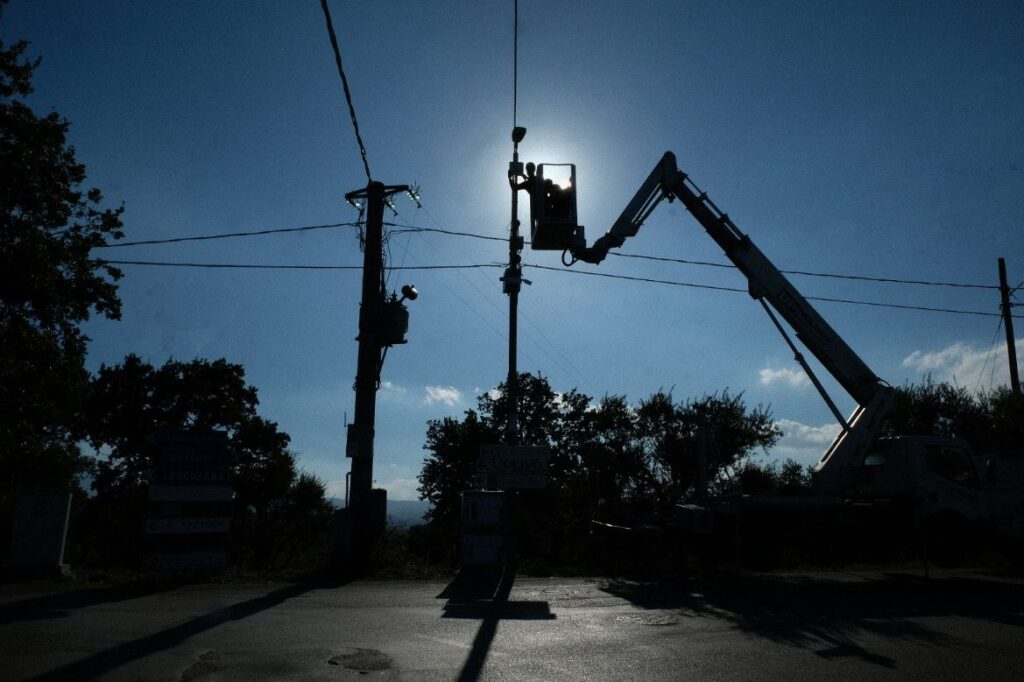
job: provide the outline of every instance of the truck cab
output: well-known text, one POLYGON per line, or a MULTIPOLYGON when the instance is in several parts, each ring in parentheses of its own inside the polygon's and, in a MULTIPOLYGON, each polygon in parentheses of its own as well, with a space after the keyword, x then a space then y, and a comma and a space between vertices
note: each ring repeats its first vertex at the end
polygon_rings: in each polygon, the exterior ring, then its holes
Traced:
POLYGON ((985 519, 990 516, 981 475, 970 447, 963 440, 928 436, 899 436, 878 439, 860 458, 851 463, 845 497, 858 500, 888 500, 914 502, 927 514, 954 514, 971 521, 985 519))

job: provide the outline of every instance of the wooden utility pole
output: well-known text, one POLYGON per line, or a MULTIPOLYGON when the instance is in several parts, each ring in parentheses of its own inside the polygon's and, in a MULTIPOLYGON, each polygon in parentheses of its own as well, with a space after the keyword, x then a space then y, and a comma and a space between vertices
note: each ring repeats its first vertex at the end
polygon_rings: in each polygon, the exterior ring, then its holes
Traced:
POLYGON ((1021 394, 1017 363, 1012 311, 1010 300, 1010 293, 1006 273, 1005 258, 999 257, 998 262, 1001 298, 1001 307, 1006 333, 1011 389, 1016 396, 1021 394))
POLYGON ((350 505, 355 511, 358 518, 372 487, 373 451, 375 420, 375 403, 379 380, 381 345, 378 338, 380 311, 384 296, 381 284, 383 265, 382 236, 385 189, 381 182, 371 182, 366 189, 367 215, 365 233, 361 304, 359 314, 359 328, 354 421, 350 429, 350 448, 348 454, 352 457, 351 474, 350 505))
POLYGON ((352 459, 348 500, 348 537, 342 542, 357 560, 364 558, 370 547, 384 531, 386 519, 386 490, 372 488, 376 395, 379 387, 383 348, 394 343, 404 343, 404 338, 396 338, 396 331, 387 327, 389 307, 397 304, 387 299, 383 277, 383 217, 388 195, 411 192, 407 185, 387 186, 372 180, 365 189, 348 193, 345 198, 351 202, 363 199, 366 203, 366 216, 361 303, 359 314, 359 326, 355 405, 353 423, 348 426, 346 455, 352 459))

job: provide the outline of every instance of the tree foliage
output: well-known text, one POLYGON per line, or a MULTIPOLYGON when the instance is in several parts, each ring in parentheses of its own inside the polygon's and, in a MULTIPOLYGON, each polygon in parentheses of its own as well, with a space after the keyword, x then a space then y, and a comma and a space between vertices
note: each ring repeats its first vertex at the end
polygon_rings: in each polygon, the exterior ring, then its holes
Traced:
POLYGON ((1002 386, 990 391, 972 394, 964 388, 945 382, 935 382, 929 377, 920 384, 908 384, 897 389, 895 405, 884 426, 884 435, 935 435, 965 439, 978 454, 1020 451, 1024 448, 1024 398, 1014 394, 1008 387, 1002 386))
POLYGON ((9 45, 0 42, 0 171, 4 179, 0 186, 0 345, 0 465, 4 472, 0 498, 20 490, 70 490, 83 465, 76 443, 75 422, 86 391, 88 376, 84 366, 87 339, 79 327, 93 312, 115 319, 121 313, 115 282, 121 275, 115 268, 90 260, 90 250, 122 236, 121 209, 103 209, 100 190, 83 188, 86 175, 67 139, 69 123, 56 113, 39 116, 23 101, 32 91, 32 73, 40 61, 25 58, 26 42, 9 45))
MULTIPOLYGON (((607 396, 597 401, 575 390, 558 396, 545 378, 525 373, 519 377, 519 419, 521 444, 550 447, 548 486, 544 492, 522 492, 519 516, 531 545, 525 554, 563 561, 579 551, 594 517, 614 522, 665 515, 684 494, 692 493, 697 482, 697 426, 707 423, 712 482, 720 486, 732 485, 733 472, 753 455, 773 445, 780 435, 765 407, 748 410, 740 396, 725 392, 678 404, 669 393, 658 392, 635 408, 622 396, 607 396)), ((463 419, 449 417, 429 422, 425 447, 429 453, 419 477, 421 497, 432 504, 427 516, 442 545, 453 547, 456 537, 462 491, 470 488, 481 445, 503 442, 509 402, 504 383, 496 391, 479 396, 477 409, 466 410, 463 419)))

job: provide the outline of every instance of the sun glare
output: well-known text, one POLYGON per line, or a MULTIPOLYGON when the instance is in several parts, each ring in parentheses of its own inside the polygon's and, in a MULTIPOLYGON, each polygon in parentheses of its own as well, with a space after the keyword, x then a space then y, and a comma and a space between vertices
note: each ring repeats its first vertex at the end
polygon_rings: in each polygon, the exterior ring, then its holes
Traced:
POLYGON ((545 180, 551 180, 553 184, 557 185, 563 189, 569 189, 572 185, 572 179, 571 166, 568 164, 551 164, 543 163, 543 173, 545 180))

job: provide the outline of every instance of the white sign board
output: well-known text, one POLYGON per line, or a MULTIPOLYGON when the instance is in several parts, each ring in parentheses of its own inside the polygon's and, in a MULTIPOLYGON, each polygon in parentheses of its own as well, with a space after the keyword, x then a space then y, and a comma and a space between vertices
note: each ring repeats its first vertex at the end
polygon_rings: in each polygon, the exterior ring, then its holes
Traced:
POLYGON ((551 451, 545 447, 519 447, 495 445, 486 445, 480 447, 480 458, 477 465, 477 473, 491 475, 523 475, 542 476, 546 475, 547 464, 551 451))

